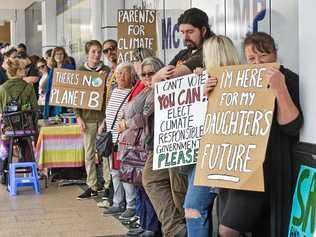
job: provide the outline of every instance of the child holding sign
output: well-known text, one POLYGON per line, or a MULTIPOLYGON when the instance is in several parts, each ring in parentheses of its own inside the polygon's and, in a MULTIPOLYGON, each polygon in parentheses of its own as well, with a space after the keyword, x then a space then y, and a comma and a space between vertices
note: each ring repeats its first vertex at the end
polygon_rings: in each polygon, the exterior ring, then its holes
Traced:
MULTIPOLYGON (((103 104, 101 111, 92 110, 86 109, 75 109, 76 119, 77 117, 77 122, 80 127, 83 134, 84 141, 85 157, 85 164, 87 176, 87 182, 88 188, 83 194, 79 195, 77 199, 85 199, 97 196, 97 177, 95 161, 95 142, 98 128, 99 124, 103 121, 105 114, 105 98, 103 104)), ((101 62, 101 56, 102 46, 98 40, 92 40, 87 42, 85 46, 85 51, 87 55, 87 62, 83 66, 79 67, 79 70, 88 71, 92 71, 99 72, 105 80, 110 69, 101 62)))

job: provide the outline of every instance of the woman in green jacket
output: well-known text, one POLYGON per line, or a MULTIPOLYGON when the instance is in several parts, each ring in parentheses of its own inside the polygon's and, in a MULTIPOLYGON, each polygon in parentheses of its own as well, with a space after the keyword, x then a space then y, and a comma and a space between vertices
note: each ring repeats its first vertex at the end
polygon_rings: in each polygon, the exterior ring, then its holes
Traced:
MULTIPOLYGON (((33 85, 27 83, 23 79, 26 75, 26 68, 27 62, 23 59, 8 59, 6 63, 6 72, 8 79, 5 83, 0 86, 0 112, 1 116, 6 110, 9 103, 12 102, 12 98, 16 98, 18 105, 22 108, 26 106, 30 107, 34 110, 37 110, 37 100, 35 92, 33 85)), ((0 131, 1 138, 0 141, 1 145, 0 164, 0 176, 3 175, 3 171, 7 164, 7 156, 8 146, 8 142, 3 135, 1 129, 0 131)), ((19 142, 20 152, 23 156, 20 161, 33 161, 31 149, 33 149, 28 140, 24 139, 20 139, 19 142)), ((5 180, 1 178, 3 184, 5 180)))

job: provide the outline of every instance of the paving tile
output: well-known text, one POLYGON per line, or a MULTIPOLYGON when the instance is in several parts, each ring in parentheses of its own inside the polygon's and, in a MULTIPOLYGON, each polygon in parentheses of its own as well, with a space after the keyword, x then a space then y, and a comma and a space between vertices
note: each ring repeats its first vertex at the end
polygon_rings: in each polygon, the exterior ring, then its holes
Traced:
POLYGON ((126 233, 127 229, 114 217, 103 217, 101 209, 97 208, 95 200, 78 201, 76 198, 83 190, 77 186, 61 187, 52 184, 47 189, 43 189, 42 195, 35 195, 32 190, 23 190, 15 197, 10 197, 4 187, 0 185, 0 237, 37 237, 41 236, 50 237, 78 237, 122 235, 126 233))

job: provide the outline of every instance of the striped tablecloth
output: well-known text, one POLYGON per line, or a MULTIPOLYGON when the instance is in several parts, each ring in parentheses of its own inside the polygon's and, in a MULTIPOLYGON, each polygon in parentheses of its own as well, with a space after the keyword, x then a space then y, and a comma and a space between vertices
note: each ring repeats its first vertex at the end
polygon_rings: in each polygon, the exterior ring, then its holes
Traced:
POLYGON ((35 153, 38 164, 39 169, 50 168, 73 167, 79 167, 84 166, 84 150, 83 139, 80 133, 80 129, 78 125, 64 125, 62 126, 55 126, 41 127, 35 153))

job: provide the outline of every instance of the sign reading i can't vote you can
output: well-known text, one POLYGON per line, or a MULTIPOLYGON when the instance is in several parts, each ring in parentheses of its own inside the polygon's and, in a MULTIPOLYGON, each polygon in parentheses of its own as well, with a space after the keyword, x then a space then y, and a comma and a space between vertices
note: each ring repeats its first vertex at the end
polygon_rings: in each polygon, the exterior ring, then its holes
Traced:
POLYGON ((101 110, 102 106, 105 88, 104 80, 99 73, 95 72, 81 71, 77 70, 55 69, 54 71, 52 87, 50 95, 50 105, 61 106, 65 107, 86 109, 97 110, 101 110))
POLYGON ((157 38, 156 15, 156 10, 142 9, 123 9, 118 11, 118 49, 118 61, 120 62, 127 61, 134 61, 133 50, 137 48, 145 48, 153 50, 154 52, 157 51, 157 38))
POLYGON ((155 84, 155 122, 154 145, 154 157, 153 170, 193 164, 196 163, 198 153, 199 143, 202 136, 204 118, 207 105, 207 98, 203 96, 203 87, 207 77, 206 73, 200 76, 193 74, 161 82, 155 84))
POLYGON ((309 167, 305 166, 301 166, 293 198, 292 210, 291 214, 289 230, 288 237, 316 237, 316 169, 309 167))
POLYGON ((195 184, 200 185, 225 188, 258 191, 264 191, 263 164, 265 158, 268 139, 273 116, 275 97, 271 89, 268 89, 268 82, 265 76, 268 68, 272 67, 279 68, 278 64, 264 64, 260 65, 250 65, 230 66, 212 69, 212 75, 217 77, 218 81, 217 85, 210 95, 204 122, 204 129, 199 152, 195 178, 195 184))

